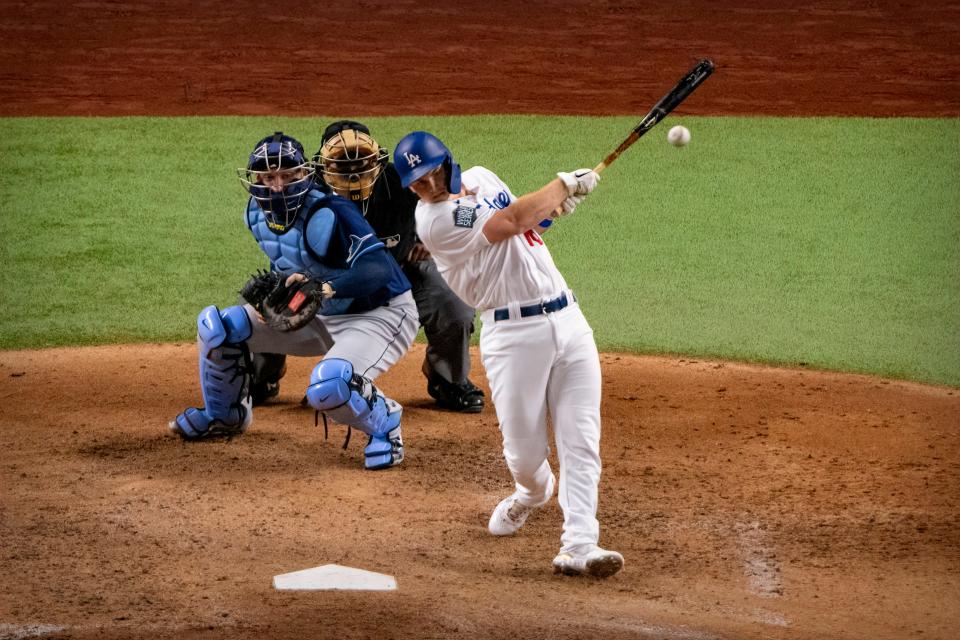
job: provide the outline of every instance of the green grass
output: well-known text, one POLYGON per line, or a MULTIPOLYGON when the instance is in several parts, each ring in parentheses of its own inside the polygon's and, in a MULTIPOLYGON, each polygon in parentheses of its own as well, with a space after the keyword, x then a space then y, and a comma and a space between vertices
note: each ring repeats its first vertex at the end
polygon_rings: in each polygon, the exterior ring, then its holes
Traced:
MULTIPOLYGON (((782 364, 799 364, 960 386, 960 121, 954 119, 716 118, 672 116, 605 171, 598 191, 547 235, 555 260, 582 300, 601 349, 714 357, 782 364), (690 146, 677 150, 664 142, 667 127, 682 121, 694 133, 690 146)), ((245 196, 234 174, 255 140, 277 128, 300 138, 312 154, 328 118, 177 118, 35 119, 3 119, 5 135, 0 147, 0 257, 10 275, 0 287, 0 348, 193 339, 195 314, 206 304, 230 305, 247 274, 266 263, 241 222, 245 196)), ((390 147, 411 129, 429 129, 451 144, 465 168, 479 163, 499 173, 517 194, 539 187, 558 171, 594 165, 629 131, 636 118, 488 116, 429 118, 366 118, 380 142, 390 147)))

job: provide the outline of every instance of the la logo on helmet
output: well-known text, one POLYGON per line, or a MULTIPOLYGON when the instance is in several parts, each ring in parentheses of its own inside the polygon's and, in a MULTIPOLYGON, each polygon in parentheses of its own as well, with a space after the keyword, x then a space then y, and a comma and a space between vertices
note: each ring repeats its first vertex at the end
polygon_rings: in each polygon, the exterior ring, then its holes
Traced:
POLYGON ((419 155, 412 154, 408 152, 404 152, 403 156, 407 161, 410 167, 413 168, 417 166, 417 165, 421 163, 421 159, 419 155))

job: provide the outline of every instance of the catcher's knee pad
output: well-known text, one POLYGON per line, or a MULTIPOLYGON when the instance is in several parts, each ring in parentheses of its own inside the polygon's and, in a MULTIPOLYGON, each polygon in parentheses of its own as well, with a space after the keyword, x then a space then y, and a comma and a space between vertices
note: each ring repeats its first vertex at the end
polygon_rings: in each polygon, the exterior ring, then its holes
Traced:
POLYGON ((249 354, 245 342, 251 334, 250 322, 241 306, 230 307, 221 312, 214 306, 208 306, 198 316, 199 372, 204 405, 202 409, 191 408, 179 415, 169 426, 186 439, 195 439, 213 435, 233 435, 241 433, 247 428, 252 420, 251 404, 249 395, 249 354))
POLYGON ((326 414, 337 421, 358 429, 374 437, 384 439, 393 431, 399 428, 402 409, 398 403, 384 397, 368 378, 354 373, 353 366, 349 361, 337 358, 330 358, 320 361, 311 374, 311 383, 306 392, 307 400, 313 408, 326 414))
POLYGON ((225 343, 240 344, 249 339, 252 333, 252 327, 246 312, 242 306, 232 306, 221 311, 215 306, 211 305, 203 309, 198 316, 197 322, 198 328, 198 336, 201 344, 207 351, 225 343))

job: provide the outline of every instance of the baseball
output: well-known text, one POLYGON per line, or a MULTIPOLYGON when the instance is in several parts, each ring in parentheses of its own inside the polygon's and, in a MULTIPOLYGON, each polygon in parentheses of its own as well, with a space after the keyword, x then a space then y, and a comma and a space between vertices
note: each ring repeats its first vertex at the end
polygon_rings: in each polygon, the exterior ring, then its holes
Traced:
POLYGON ((681 125, 676 125, 670 129, 667 135, 668 142, 677 147, 681 147, 687 145, 690 141, 690 133, 688 129, 681 125))

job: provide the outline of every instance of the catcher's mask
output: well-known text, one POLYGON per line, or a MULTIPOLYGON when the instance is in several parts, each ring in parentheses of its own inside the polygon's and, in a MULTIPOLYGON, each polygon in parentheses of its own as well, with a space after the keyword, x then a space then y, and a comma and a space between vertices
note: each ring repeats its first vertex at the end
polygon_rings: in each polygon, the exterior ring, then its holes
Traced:
POLYGON ((388 151, 380 147, 365 125, 355 121, 343 120, 331 124, 325 130, 322 137, 322 146, 314 157, 314 161, 323 180, 338 194, 349 199, 360 206, 365 213, 369 198, 377 181, 388 161, 388 151))
POLYGON ((394 165, 401 179, 401 185, 405 188, 437 168, 444 167, 447 189, 452 195, 461 191, 461 167, 454 160, 452 152, 435 136, 425 131, 413 131, 400 140, 394 150, 394 165))
POLYGON ((242 184, 264 211, 268 225, 274 232, 283 233, 293 226, 307 193, 314 184, 314 168, 306 159, 302 143, 280 131, 257 142, 249 158, 247 167, 237 169, 242 184))

